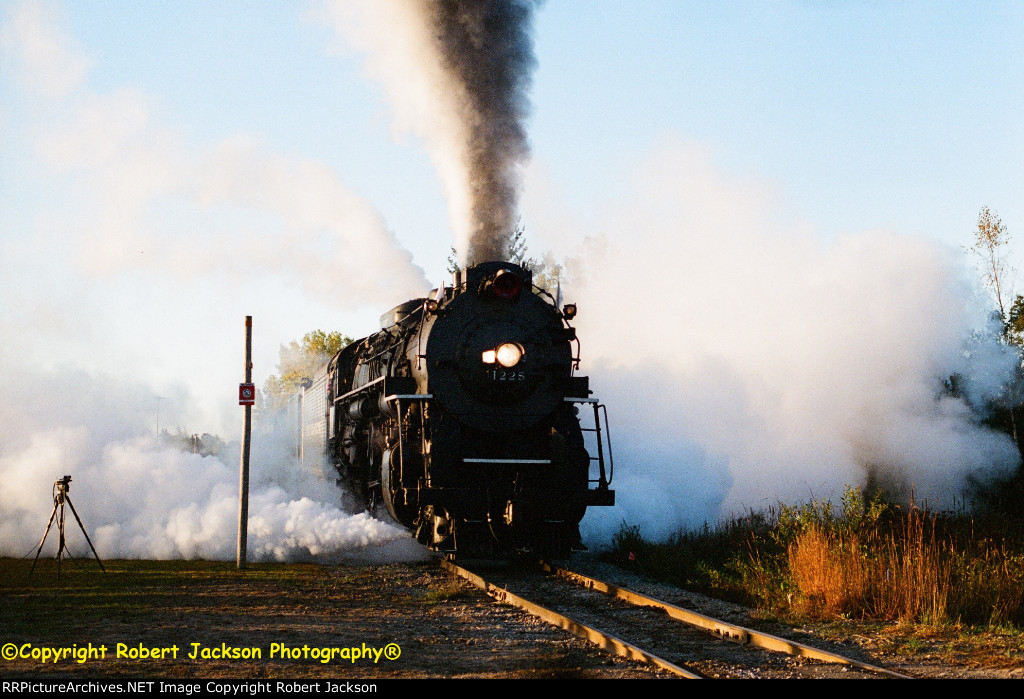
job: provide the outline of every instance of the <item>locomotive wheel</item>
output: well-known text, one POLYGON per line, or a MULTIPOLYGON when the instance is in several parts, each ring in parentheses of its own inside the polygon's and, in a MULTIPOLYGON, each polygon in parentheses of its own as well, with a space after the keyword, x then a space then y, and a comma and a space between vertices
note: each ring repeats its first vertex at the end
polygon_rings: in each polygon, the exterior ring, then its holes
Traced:
POLYGON ((395 459, 397 447, 383 451, 381 462, 381 495, 386 509, 391 517, 397 522, 407 528, 412 528, 416 515, 416 507, 402 504, 398 492, 400 485, 397 478, 397 464, 395 459))

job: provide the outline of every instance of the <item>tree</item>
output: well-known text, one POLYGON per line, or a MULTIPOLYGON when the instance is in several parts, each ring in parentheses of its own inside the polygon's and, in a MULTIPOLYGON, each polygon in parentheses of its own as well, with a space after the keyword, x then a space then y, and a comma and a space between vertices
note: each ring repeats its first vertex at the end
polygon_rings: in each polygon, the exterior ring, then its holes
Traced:
POLYGON ((447 260, 448 265, 447 270, 451 275, 462 271, 458 261, 458 254, 454 246, 452 246, 447 260))
POLYGON ((1008 318, 1006 323, 1005 338, 1008 343, 1020 347, 1024 347, 1024 296, 1017 294, 1010 309, 1008 318))
MULTIPOLYGON (((984 282, 994 296, 1001 326, 1001 338, 1005 343, 1020 346, 1024 326, 1022 298, 1018 295, 1009 310, 1006 305, 1012 295, 1009 289, 1009 278, 1015 270, 1006 262, 1010 240, 1009 233, 997 213, 991 211, 988 206, 983 206, 979 213, 974 245, 970 249, 979 259, 979 266, 984 282)), ((1018 377, 1007 390, 1003 398, 1001 408, 1007 412, 1011 436, 1020 449, 1016 412, 1020 400, 1015 397, 1019 394, 1020 370, 1018 366, 1018 377)))
MULTIPOLYGON (((505 258, 508 261, 521 266, 529 266, 524 264, 526 248, 525 239, 525 229, 520 220, 512 233, 507 246, 505 258)), ((458 253, 455 247, 452 245, 447 261, 447 266, 448 272, 454 274, 463 270, 458 260, 458 253)), ((466 262, 466 267, 471 267, 475 265, 475 261, 471 259, 466 262)))
MULTIPOLYGON (((554 257, 550 252, 546 252, 539 258, 527 256, 528 249, 526 243, 524 226, 520 220, 516 225, 507 245, 506 260, 530 270, 533 274, 533 284, 537 287, 546 291, 554 296, 560 284, 564 269, 563 265, 555 261, 554 257)), ((461 271, 456 249, 451 247, 448 259, 448 271, 453 274, 461 271)), ((473 266, 473 261, 468 261, 466 266, 473 266)))
POLYGON ((509 261, 522 266, 527 261, 526 254, 527 248, 525 240, 525 228, 520 219, 517 223, 508 244, 507 257, 509 261))
POLYGON ((264 384, 264 392, 266 396, 266 409, 272 413, 282 410, 290 397, 296 393, 303 378, 312 378, 316 371, 336 353, 353 342, 352 338, 335 331, 328 333, 318 329, 305 334, 300 344, 294 341, 280 347, 279 353, 278 374, 269 376, 264 384))
POLYGON ((533 258, 527 260, 525 266, 531 269, 533 273, 533 282, 535 286, 546 291, 555 297, 561 285, 564 268, 562 264, 555 261, 553 255, 549 252, 545 252, 540 260, 533 258))
POLYGON ((1006 300, 1012 295, 1008 288, 1008 278, 1014 271, 1006 261, 1010 239, 1007 231, 998 214, 991 212, 988 206, 983 206, 979 214, 974 244, 970 249, 979 259, 979 267, 985 283, 995 298, 1001 320, 1005 327, 1009 319, 1006 300))

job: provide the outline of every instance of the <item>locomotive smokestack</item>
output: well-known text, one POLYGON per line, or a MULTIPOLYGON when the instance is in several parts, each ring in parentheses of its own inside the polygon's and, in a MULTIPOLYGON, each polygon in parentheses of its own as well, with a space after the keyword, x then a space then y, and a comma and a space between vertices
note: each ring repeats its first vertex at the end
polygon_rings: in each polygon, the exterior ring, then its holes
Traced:
POLYGON ((530 154, 523 121, 529 110, 528 92, 535 63, 532 48, 532 30, 533 0, 443 0, 426 4, 444 68, 453 84, 459 89, 454 96, 465 131, 464 163, 470 220, 468 259, 478 262, 505 259, 514 224, 521 166, 530 154))

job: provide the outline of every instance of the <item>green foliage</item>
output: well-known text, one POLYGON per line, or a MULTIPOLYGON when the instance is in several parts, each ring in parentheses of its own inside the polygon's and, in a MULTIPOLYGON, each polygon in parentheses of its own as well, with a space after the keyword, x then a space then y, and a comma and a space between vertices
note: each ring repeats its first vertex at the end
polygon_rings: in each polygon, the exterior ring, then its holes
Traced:
POLYGON ((214 456, 224 461, 231 456, 237 456, 219 436, 208 433, 198 434, 189 433, 180 427, 172 434, 166 430, 162 431, 161 443, 187 453, 197 454, 201 456, 214 456))
POLYGON ((645 540, 638 527, 623 522, 608 557, 618 565, 691 589, 758 606, 764 613, 792 620, 802 618, 866 618, 937 625, 964 623, 999 628, 1024 628, 1024 515, 969 515, 964 512, 929 513, 913 506, 900 507, 885 501, 879 492, 869 496, 857 488, 847 488, 838 507, 827 500, 793 506, 781 504, 768 511, 692 531, 680 531, 661 543, 645 540))
POLYGON ((546 291, 553 296, 557 296, 557 291, 560 287, 564 271, 563 265, 555 261, 554 257, 548 251, 539 260, 531 258, 526 266, 530 268, 533 273, 533 282, 535 286, 546 291))
POLYGON ((1019 347, 1024 347, 1024 296, 1017 294, 1011 306, 1006 326, 1005 336, 1008 343, 1015 345, 1019 347))
POLYGON ((454 246, 452 246, 447 260, 447 271, 451 274, 459 273, 462 269, 458 261, 458 254, 454 246))
POLYGON ((1008 299, 1008 284, 1014 270, 1006 261, 1010 239, 1008 231, 998 215, 990 210, 988 206, 984 206, 979 213, 974 245, 969 250, 979 258, 979 269, 986 285, 990 290, 996 302, 1002 322, 1006 324, 1008 317, 1005 303, 1008 299))
POLYGON ((336 331, 328 333, 318 329, 306 334, 302 339, 301 344, 294 341, 280 347, 279 353, 278 374, 269 376, 264 384, 265 401, 265 409, 272 413, 278 412, 284 408, 290 396, 296 392, 302 380, 312 378, 318 368, 344 347, 352 343, 353 339, 336 331))
POLYGON ((639 527, 622 522, 619 531, 613 536, 612 549, 608 556, 609 560, 624 568, 667 581, 686 588, 698 590, 744 604, 750 604, 755 601, 744 589, 738 561, 743 557, 736 552, 748 550, 750 530, 743 524, 732 522, 713 528, 706 524, 698 531, 679 530, 663 543, 650 542, 643 537, 639 527))
POLYGON ((871 498, 865 499, 863 492, 857 488, 847 486, 842 499, 842 516, 841 521, 850 529, 855 531, 875 527, 883 516, 889 511, 890 505, 884 501, 881 491, 875 491, 871 498))
POLYGON ((543 290, 554 296, 563 276, 564 266, 556 261, 550 252, 546 252, 539 258, 527 256, 528 250, 525 239, 525 229, 521 222, 517 225, 509 242, 508 253, 508 260, 532 271, 534 286, 543 290))
POLYGON ((327 334, 318 329, 307 333, 302 339, 302 350, 308 356, 313 356, 329 358, 354 341, 351 337, 341 335, 337 330, 327 334))
MULTIPOLYGON (((968 250, 978 258, 978 268, 985 285, 993 295, 997 308, 993 315, 998 314, 1001 341, 1019 348, 1024 347, 1024 297, 1018 295, 1011 300, 1012 279, 1015 269, 1007 262, 1011 240, 1006 227, 997 214, 984 205, 979 213, 974 243, 968 250)), ((1006 388, 1001 397, 993 401, 990 422, 994 427, 1008 433, 1024 454, 1019 436, 1017 413, 1024 399, 1024 369, 1018 364, 1016 375, 1006 388)))
POLYGON ((525 228, 520 220, 517 224, 509 241, 507 256, 509 261, 522 266, 527 261, 526 256, 527 247, 525 240, 525 228))
MULTIPOLYGON (((534 285, 554 296, 561 282, 564 272, 564 265, 556 261, 551 252, 546 252, 538 258, 527 256, 528 249, 525 236, 525 228, 520 220, 516 226, 509 240, 506 255, 506 260, 532 271, 534 285)), ((451 247, 447 262, 447 271, 453 274, 463 270, 458 260, 458 254, 455 248, 451 247)), ((477 263, 472 260, 467 260, 467 266, 472 266, 477 263)))
POLYGON ((438 586, 427 590, 423 597, 424 602, 428 604, 438 604, 472 597, 475 593, 473 589, 465 584, 460 579, 452 579, 438 586))

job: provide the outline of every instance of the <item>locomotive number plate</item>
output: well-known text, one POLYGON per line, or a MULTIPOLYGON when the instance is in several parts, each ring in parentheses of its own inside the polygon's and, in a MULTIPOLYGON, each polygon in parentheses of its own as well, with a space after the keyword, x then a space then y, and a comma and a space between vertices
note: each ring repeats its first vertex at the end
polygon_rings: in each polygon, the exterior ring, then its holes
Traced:
POLYGON ((488 373, 492 381, 510 382, 511 381, 526 381, 526 375, 524 371, 506 370, 493 370, 488 373))

